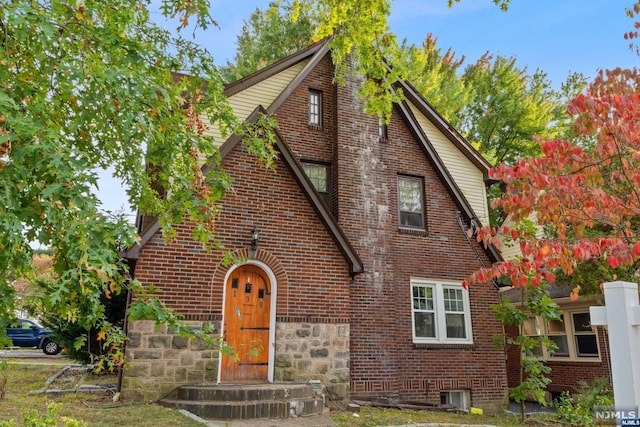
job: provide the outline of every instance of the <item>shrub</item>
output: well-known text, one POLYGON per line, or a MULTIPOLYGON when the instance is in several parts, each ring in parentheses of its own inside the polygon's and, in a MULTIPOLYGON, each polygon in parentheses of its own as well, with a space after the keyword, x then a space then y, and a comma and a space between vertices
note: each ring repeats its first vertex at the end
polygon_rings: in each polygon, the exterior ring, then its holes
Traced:
POLYGON ((594 407, 599 405, 610 406, 614 405, 613 393, 608 379, 604 378, 594 380, 593 384, 589 384, 585 381, 579 381, 577 395, 574 399, 569 393, 565 392, 554 402, 557 409, 558 420, 571 425, 585 426, 594 425, 594 407))

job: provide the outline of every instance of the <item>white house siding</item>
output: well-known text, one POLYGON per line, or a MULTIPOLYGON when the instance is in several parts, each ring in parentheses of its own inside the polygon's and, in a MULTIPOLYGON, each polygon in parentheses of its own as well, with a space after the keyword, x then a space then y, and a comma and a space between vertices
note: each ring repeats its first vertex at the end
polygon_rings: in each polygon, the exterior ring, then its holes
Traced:
POLYGON ((486 190, 483 177, 483 173, 468 159, 462 153, 458 148, 445 137, 413 104, 409 103, 411 110, 423 131, 431 143, 462 193, 471 206, 477 217, 481 221, 483 225, 489 225, 488 209, 486 195, 486 190))
MULTIPOLYGON (((229 98, 229 103, 232 108, 235 115, 240 121, 244 121, 253 111, 258 105, 262 105, 266 110, 273 102, 285 89, 300 72, 309 61, 305 60, 290 67, 283 71, 256 84, 245 89, 229 98)), ((213 125, 207 132, 208 135, 212 135, 215 139, 217 145, 221 145, 224 141, 217 126, 213 125)))

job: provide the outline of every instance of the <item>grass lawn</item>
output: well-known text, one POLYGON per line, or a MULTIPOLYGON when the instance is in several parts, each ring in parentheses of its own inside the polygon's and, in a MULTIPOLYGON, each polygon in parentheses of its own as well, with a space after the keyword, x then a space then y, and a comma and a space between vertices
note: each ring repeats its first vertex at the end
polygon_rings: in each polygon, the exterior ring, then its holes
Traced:
MULTIPOLYGON (((111 393, 70 393, 58 395, 46 394, 29 395, 29 391, 41 389, 49 377, 60 371, 61 367, 53 365, 9 364, 7 371, 0 371, 0 386, 2 382, 2 375, 6 374, 5 397, 0 400, 0 422, 12 420, 18 425, 22 425, 23 409, 39 411, 42 415, 46 414, 48 401, 63 404, 58 412, 59 418, 68 417, 84 422, 89 426, 103 427, 124 426, 159 427, 169 426, 202 427, 202 425, 185 417, 177 411, 155 404, 132 402, 123 402, 113 403, 111 393)), ((83 380, 89 384, 116 382, 116 376, 88 377, 83 380)), ((53 383, 51 388, 71 388, 74 384, 59 384, 53 383)))
MULTIPOLYGON (((46 380, 59 371, 61 366, 41 364, 17 364, 9 362, 6 370, 0 370, 0 397, 3 389, 3 376, 7 381, 4 387, 5 395, 0 401, 0 423, 13 420, 16 426, 21 426, 23 421, 23 408, 29 411, 37 411, 44 416, 49 402, 61 404, 58 414, 58 420, 67 417, 84 422, 89 426, 112 426, 194 427, 202 425, 184 416, 176 410, 165 408, 157 404, 126 401, 114 403, 110 392, 53 394, 29 394, 30 391, 42 389, 46 380)), ((355 426, 383 426, 423 423, 483 424, 510 427, 520 426, 518 417, 507 415, 494 416, 484 415, 461 415, 450 413, 388 409, 361 407, 357 416, 345 411, 332 411, 330 415, 338 427, 355 426)), ((116 383, 116 377, 112 375, 93 376, 89 374, 79 381, 78 377, 68 378, 62 376, 47 388, 72 388, 80 382, 86 384, 101 384, 116 383)), ((548 419, 543 425, 554 425, 548 419)), ((526 425, 531 426, 531 419, 526 425)))

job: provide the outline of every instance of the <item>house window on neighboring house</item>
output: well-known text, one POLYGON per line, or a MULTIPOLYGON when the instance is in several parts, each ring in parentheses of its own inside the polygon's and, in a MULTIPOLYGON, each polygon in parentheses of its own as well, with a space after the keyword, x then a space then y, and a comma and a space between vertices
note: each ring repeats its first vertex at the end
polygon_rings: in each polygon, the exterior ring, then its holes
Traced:
POLYGON ((382 116, 380 116, 379 119, 378 129, 379 131, 379 141, 382 142, 387 142, 388 140, 388 127, 384 120, 382 116))
POLYGON ((543 321, 541 317, 533 316, 523 323, 521 330, 521 334, 528 336, 536 336, 545 335, 559 347, 555 350, 551 351, 546 348, 542 349, 542 355, 551 360, 578 360, 587 361, 592 360, 596 361, 600 359, 597 335, 596 331, 592 329, 590 322, 590 314, 586 311, 565 311, 564 314, 560 319, 556 320, 543 321))
POLYGON ((330 206, 329 190, 330 188, 330 169, 329 165, 319 163, 307 162, 302 162, 303 169, 309 179, 318 193, 328 206, 330 206))
POLYGON ((590 322, 590 313, 572 313, 573 329, 577 357, 599 357, 597 338, 595 331, 592 328, 590 322))
MULTIPOLYGON (((521 324, 521 335, 537 339, 541 335, 541 330, 540 323, 538 318, 534 316, 531 316, 521 324)), ((541 343, 532 349, 533 356, 543 356, 543 352, 542 343, 541 343)))
POLYGON ((438 281, 423 279, 411 279, 413 335, 413 342, 418 344, 423 343, 460 344, 472 344, 472 339, 469 301, 467 292, 459 283, 438 281))
POLYGON ((416 229, 425 229, 424 222, 423 208, 424 204, 423 181, 421 178, 405 176, 398 176, 398 199, 399 209, 400 227, 404 227, 416 229))
POLYGON ((315 90, 309 90, 308 121, 310 127, 320 129, 322 126, 322 92, 315 90))
POLYGON ((550 353, 550 357, 568 357, 570 355, 566 329, 563 315, 562 314, 558 320, 550 320, 547 322, 548 338, 556 344, 557 348, 550 353))

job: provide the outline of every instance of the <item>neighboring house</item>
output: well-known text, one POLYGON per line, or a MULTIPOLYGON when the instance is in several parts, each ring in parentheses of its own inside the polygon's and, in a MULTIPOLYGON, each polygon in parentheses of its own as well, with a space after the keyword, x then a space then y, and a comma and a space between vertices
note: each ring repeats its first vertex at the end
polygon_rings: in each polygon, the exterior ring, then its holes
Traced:
POLYGON ((226 93, 237 116, 252 122, 263 111, 278 119, 276 147, 279 154, 275 171, 265 170, 246 152, 237 136, 227 139, 220 148, 223 166, 233 180, 233 188, 220 202, 223 208, 215 230, 224 249, 205 252, 191 238, 192 224, 177 226, 177 238, 164 242, 158 224, 149 218, 141 218, 141 242, 126 254, 135 266, 134 276, 144 284, 153 284, 166 304, 195 326, 212 321, 228 343, 238 350, 238 361, 182 339, 143 320, 128 323, 127 357, 130 364, 123 377, 123 394, 133 398, 157 398, 174 385, 188 383, 255 383, 321 380, 333 399, 386 397, 480 407, 493 412, 505 404, 507 385, 504 353, 493 346, 492 337, 503 332, 489 305, 499 302, 498 289, 487 284, 464 289, 460 282, 472 272, 501 258, 497 252, 468 239, 465 232, 472 224, 488 221, 485 186, 490 165, 407 83, 399 82, 396 89, 404 91, 406 101, 395 107, 389 124, 365 114, 357 91, 363 76, 346 76, 344 85, 333 84, 334 69, 326 43, 319 43, 228 86, 226 93), (239 265, 224 266, 224 250, 246 260, 239 265), (259 348, 256 355, 246 349, 259 348))
MULTIPOLYGON (((551 381, 547 388, 549 401, 564 392, 576 393, 581 380, 590 384, 599 378, 607 378, 611 382, 611 371, 607 331, 605 327, 592 327, 590 323, 589 306, 603 305, 603 297, 582 297, 575 301, 570 300, 571 286, 552 285, 548 294, 559 306, 562 312, 561 320, 548 322, 538 316, 532 316, 523 324, 521 329, 516 326, 505 326, 505 332, 512 337, 517 337, 520 333, 530 336, 548 336, 558 347, 553 353, 544 348, 538 349, 537 356, 544 356, 545 364, 551 368, 551 373, 547 376, 551 381)), ((509 388, 513 388, 520 383, 520 363, 522 355, 517 347, 511 346, 507 351, 507 372, 509 388)), ((509 289, 502 292, 502 296, 515 304, 521 304, 521 289, 509 289)))

